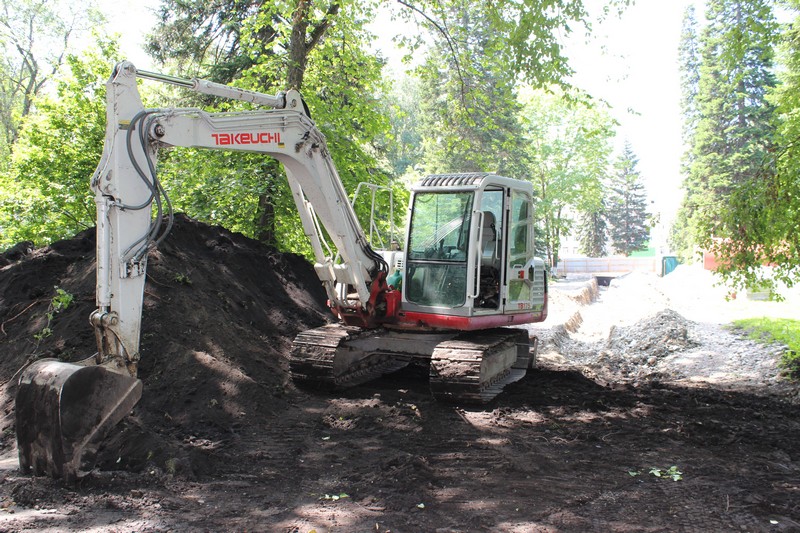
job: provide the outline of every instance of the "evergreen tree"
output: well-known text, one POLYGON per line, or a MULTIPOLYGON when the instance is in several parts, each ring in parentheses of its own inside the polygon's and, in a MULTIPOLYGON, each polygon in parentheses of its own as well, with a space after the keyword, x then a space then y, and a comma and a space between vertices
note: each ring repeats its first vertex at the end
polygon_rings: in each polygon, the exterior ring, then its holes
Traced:
MULTIPOLYGON (((694 5, 689 5, 684 14, 682 29, 679 47, 679 56, 681 83, 682 138, 685 150, 682 159, 681 171, 684 176, 688 175, 693 162, 693 151, 689 149, 693 142, 699 118, 698 99, 701 60, 698 24, 694 5)), ((688 221, 689 212, 684 204, 680 208, 675 221, 670 229, 669 240, 671 249, 676 252, 682 261, 689 263, 692 259, 691 254, 694 247, 688 221)))
POLYGON ((771 149, 774 130, 772 119, 773 109, 765 95, 776 84, 772 69, 777 27, 768 0, 710 0, 707 7, 708 24, 700 37, 701 53, 700 73, 696 98, 697 120, 690 118, 689 123, 693 125, 687 173, 684 183, 686 196, 676 224, 686 232, 679 241, 684 256, 696 247, 707 250, 714 249, 727 257, 736 251, 727 244, 737 242, 738 235, 751 229, 740 225, 741 213, 750 209, 746 199, 738 209, 731 209, 734 199, 752 188, 773 171, 764 164, 771 149), (721 243, 728 251, 717 248, 721 243))
POLYGON ((681 109, 683 117, 683 140, 687 145, 691 142, 697 123, 699 112, 697 98, 699 89, 700 71, 700 54, 698 30, 698 23, 696 17, 694 5, 689 5, 685 10, 679 47, 679 55, 681 86, 681 109))
POLYGON ((622 153, 615 166, 616 171, 611 180, 608 201, 608 220, 611 226, 610 234, 612 247, 616 252, 626 256, 635 251, 644 249, 649 237, 649 233, 646 195, 640 175, 637 169, 638 161, 629 143, 626 143, 622 153))
POLYGON ((719 242, 716 251, 723 259, 719 273, 736 287, 758 287, 761 291, 765 286, 773 289, 773 296, 780 297, 774 289, 776 282, 782 282, 790 287, 800 281, 800 199, 800 151, 798 143, 800 136, 800 116, 797 112, 800 107, 800 0, 790 0, 785 4, 794 10, 796 18, 792 24, 787 26, 778 49, 781 53, 782 65, 777 71, 782 83, 776 87, 769 101, 777 105, 775 116, 777 125, 774 145, 759 169, 740 186, 734 188, 728 202, 729 219, 735 222, 736 231, 725 240, 719 242), (762 268, 767 263, 771 268, 762 268))
POLYGON ((590 257, 602 257, 607 254, 608 226, 607 224, 605 206, 601 206, 599 210, 587 212, 583 213, 579 233, 580 253, 590 257))

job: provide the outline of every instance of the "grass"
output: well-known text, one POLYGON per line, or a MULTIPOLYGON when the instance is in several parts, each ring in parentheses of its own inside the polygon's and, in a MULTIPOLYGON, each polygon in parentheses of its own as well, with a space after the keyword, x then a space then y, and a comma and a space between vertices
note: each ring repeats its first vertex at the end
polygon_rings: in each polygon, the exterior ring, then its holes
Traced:
POLYGON ((738 320, 734 322, 734 326, 743 330, 747 333, 748 337, 757 341, 767 343, 777 342, 786 345, 787 349, 781 360, 780 365, 787 375, 795 379, 800 379, 800 320, 768 318, 758 318, 738 320))

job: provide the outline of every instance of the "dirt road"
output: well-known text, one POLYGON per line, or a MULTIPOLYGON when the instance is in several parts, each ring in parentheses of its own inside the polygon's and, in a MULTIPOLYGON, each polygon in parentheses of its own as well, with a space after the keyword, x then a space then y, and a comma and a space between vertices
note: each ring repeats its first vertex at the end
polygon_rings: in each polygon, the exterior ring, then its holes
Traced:
MULTIPOLYGON (((164 286, 149 285, 147 314, 172 313, 162 326, 146 318, 143 354, 152 357, 143 367, 145 398, 106 448, 99 469, 76 487, 65 487, 53 480, 21 476, 16 467, 11 426, 6 421, 0 487, 0 530, 377 532, 552 531, 800 531, 800 429, 797 388, 778 379, 775 363, 779 348, 758 346, 713 322, 686 317, 662 281, 634 276, 620 280, 590 305, 580 284, 554 284, 552 322, 535 331, 544 338, 539 368, 482 409, 434 403, 428 392, 423 370, 411 369, 335 396, 297 389, 285 379, 284 349, 293 329, 312 326, 324 318, 308 311, 298 315, 293 306, 308 306, 307 272, 273 254, 273 271, 294 276, 279 307, 262 310, 242 292, 226 299, 207 287, 196 257, 192 256, 191 287, 166 274, 186 268, 178 260, 187 248, 166 248, 154 266, 153 278, 164 286), (185 298, 187 305, 216 305, 217 314, 180 318, 175 313, 185 298), (262 343, 242 318, 241 309, 247 310, 262 343), (164 354, 187 354, 187 361, 159 357, 164 354), (644 302, 639 311, 631 310, 631 301, 644 302)), ((206 235, 191 227, 197 249, 220 255, 250 245, 223 232, 206 235)), ((83 271, 75 258, 68 262, 76 280, 83 271)), ((8 336, 13 337, 21 318, 4 325, 8 336)), ((5 419, 13 413, 5 386, 5 419)), ((64 287, 74 279, 62 273, 57 280, 64 287)), ((87 296, 90 286, 71 292, 87 296)), ((73 339, 64 333, 66 350, 73 339)))

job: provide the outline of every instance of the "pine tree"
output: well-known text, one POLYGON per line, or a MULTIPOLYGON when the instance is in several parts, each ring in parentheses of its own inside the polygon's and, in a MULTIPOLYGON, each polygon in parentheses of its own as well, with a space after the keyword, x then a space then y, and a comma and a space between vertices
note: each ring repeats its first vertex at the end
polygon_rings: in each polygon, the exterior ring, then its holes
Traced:
POLYGON ((737 136, 731 136, 731 144, 742 153, 733 162, 744 173, 734 176, 719 224, 714 228, 719 238, 711 243, 711 249, 719 259, 717 272, 735 288, 770 288, 777 299, 776 283, 780 282, 789 287, 800 282, 798 259, 800 255, 800 181, 798 175, 800 152, 797 148, 800 130, 797 111, 800 91, 800 16, 800 1, 792 0, 785 5, 795 11, 795 18, 780 37, 782 66, 776 70, 783 83, 774 88, 771 73, 772 45, 777 39, 776 26, 767 4, 755 3, 761 10, 753 13, 745 11, 746 27, 752 32, 741 40, 752 48, 744 57, 747 65, 754 72, 743 79, 749 106, 737 108, 742 115, 737 122, 737 136))
POLYGON ((685 10, 679 47, 679 54, 681 85, 681 109, 683 116, 683 139, 686 144, 690 143, 696 127, 699 114, 697 98, 700 78, 700 46, 698 32, 698 24, 695 13, 694 5, 689 5, 685 10))
MULTIPOLYGON (((677 241, 682 243, 684 255, 693 248, 712 249, 715 242, 733 242, 745 228, 740 224, 741 210, 733 207, 734 198, 752 188, 754 183, 763 180, 770 171, 764 164, 771 146, 774 130, 772 120, 773 108, 765 95, 776 84, 772 68, 777 27, 768 0, 709 0, 706 17, 709 21, 700 38, 701 61, 694 107, 698 116, 688 115, 685 120, 691 127, 690 151, 686 159, 685 198, 676 226, 686 229, 677 241)), ((746 199, 740 207, 748 211, 746 199)))
POLYGON ((626 142, 623 152, 615 165, 615 173, 611 180, 608 201, 608 220, 611 226, 610 234, 613 248, 616 252, 627 256, 635 251, 644 249, 649 237, 649 233, 646 195, 640 175, 637 169, 638 159, 633 152, 631 145, 626 142))
POLYGON ((605 206, 595 211, 583 213, 579 232, 580 252, 589 257, 601 257, 607 255, 607 249, 606 244, 608 237, 608 227, 606 217, 605 206))
MULTIPOLYGON (((689 5, 685 10, 679 47, 679 56, 681 80, 681 87, 682 137, 685 151, 682 158, 681 172, 683 176, 687 176, 694 160, 693 151, 688 148, 693 144, 699 118, 698 100, 701 59, 698 24, 694 5, 689 5)), ((684 262, 690 262, 692 258, 693 242, 691 233, 688 229, 690 212, 685 202, 680 208, 669 235, 670 246, 684 262)))

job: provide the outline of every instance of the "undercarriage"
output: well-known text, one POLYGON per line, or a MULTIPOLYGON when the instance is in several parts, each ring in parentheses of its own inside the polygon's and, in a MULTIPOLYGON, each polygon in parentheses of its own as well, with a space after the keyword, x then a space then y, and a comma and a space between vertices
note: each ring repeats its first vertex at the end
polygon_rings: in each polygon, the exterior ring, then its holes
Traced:
POLYGON ((342 325, 329 325, 300 333, 295 339, 290 357, 290 370, 292 378, 296 383, 326 390, 338 390, 356 386, 401 369, 411 363, 429 365, 430 391, 436 399, 453 403, 478 404, 489 402, 502 391, 504 386, 522 378, 535 361, 536 342, 524 329, 502 328, 470 332, 405 332, 386 329, 368 330, 342 325))

